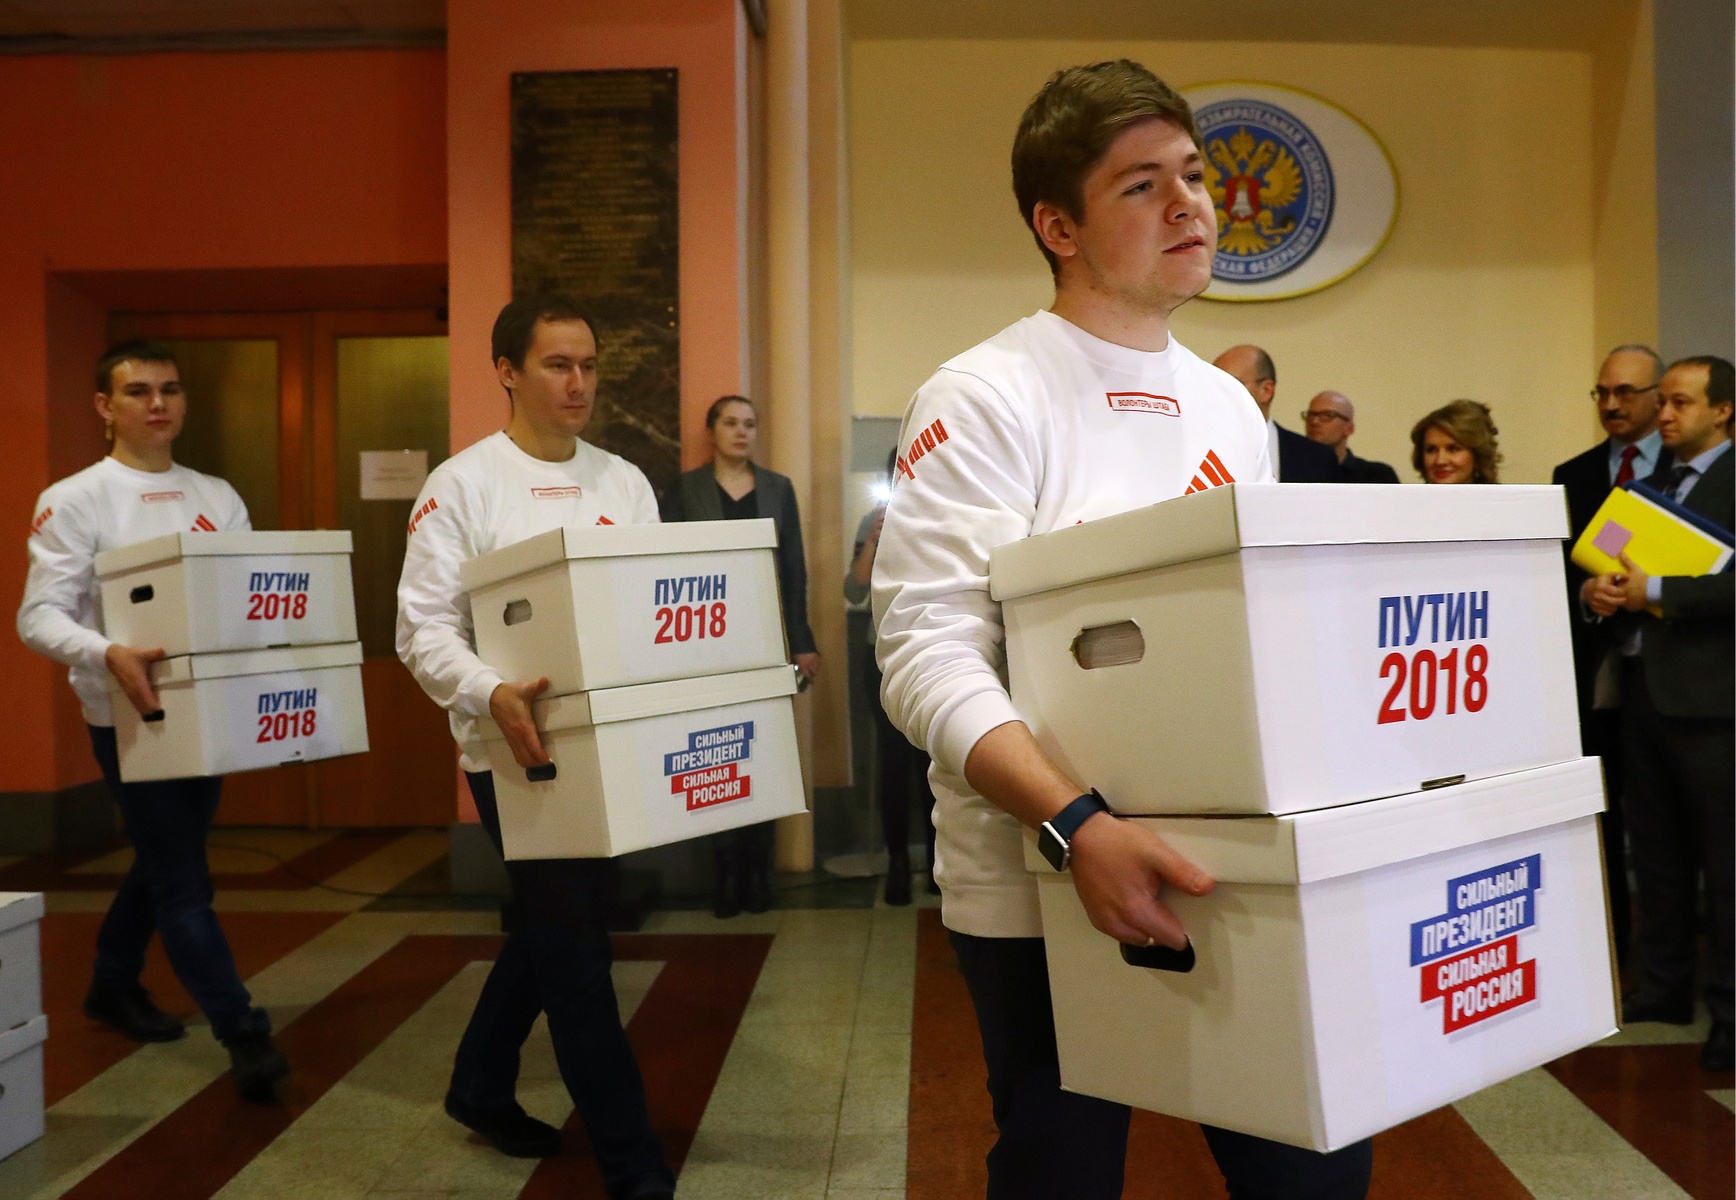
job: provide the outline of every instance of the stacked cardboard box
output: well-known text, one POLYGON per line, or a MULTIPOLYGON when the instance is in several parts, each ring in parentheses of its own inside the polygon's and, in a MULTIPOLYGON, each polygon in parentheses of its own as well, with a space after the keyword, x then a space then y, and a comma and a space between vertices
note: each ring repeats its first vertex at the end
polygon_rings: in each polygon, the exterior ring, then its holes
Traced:
POLYGON ((1010 692, 1044 749, 1080 783, 1099 788, 1119 816, 1144 823, 1216 877, 1208 897, 1164 896, 1190 930, 1193 954, 1170 956, 1121 947, 1091 927, 1070 880, 1028 854, 1039 880, 1064 1087, 1321 1151, 1341 1147, 1606 1036, 1615 1029, 1615 997, 1597 815, 1605 805, 1598 762, 1580 757, 1560 542, 1568 532, 1559 488, 1232 485, 998 548, 990 577, 1006 619, 1010 692))
POLYGON ((368 749, 350 563, 351 535, 346 531, 260 531, 173 534, 97 555, 105 635, 126 646, 163 648, 168 658, 152 667, 161 712, 142 716, 110 681, 122 776, 130 782, 238 772, 364 752, 368 749))
POLYGON ((520 768, 497 727, 485 723, 507 858, 605 857, 758 823, 807 810, 796 746, 792 699, 796 686, 784 639, 776 567, 774 522, 756 520, 556 529, 469 561, 460 572, 470 598, 477 654, 509 682, 549 679, 548 697, 535 703, 535 717, 550 764, 520 768))
POLYGON ((42 1013, 39 929, 45 905, 41 893, 0 893, 0 1159, 42 1137, 45 1131, 43 1045, 47 1035, 47 1018, 42 1013))

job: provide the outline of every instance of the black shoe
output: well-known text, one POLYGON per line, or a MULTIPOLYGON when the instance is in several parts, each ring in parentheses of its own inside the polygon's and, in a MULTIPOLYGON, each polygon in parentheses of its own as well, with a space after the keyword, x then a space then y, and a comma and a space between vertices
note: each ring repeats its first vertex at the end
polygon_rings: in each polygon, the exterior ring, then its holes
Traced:
POLYGON ((745 882, 742 906, 747 913, 760 914, 767 912, 771 906, 771 890, 768 871, 761 869, 748 871, 745 882))
POLYGON ((892 906, 905 906, 911 904, 911 883, 909 871, 889 870, 885 880, 884 893, 885 902, 892 906))
POLYGON ((290 1073, 289 1064, 278 1051, 268 1033, 243 1034, 225 1043, 231 1057, 232 1071, 238 1088, 244 1099, 254 1103, 270 1103, 276 1099, 276 1083, 290 1073))
POLYGON ((133 1040, 144 1043, 179 1041, 185 1034, 184 1024, 158 1008, 143 987, 137 986, 124 990, 103 989, 93 984, 83 1004, 83 1010, 87 1016, 112 1026, 133 1040))
POLYGON ((1654 1022, 1678 1025, 1687 1025, 1693 1023, 1694 1013, 1692 1001, 1682 1002, 1671 1002, 1643 996, 1636 992, 1623 996, 1621 1023, 1654 1022))
POLYGON ((715 918, 726 919, 739 915, 742 911, 742 904, 734 887, 727 880, 719 886, 714 899, 713 911, 715 918))
POLYGON ((445 1111, 451 1118, 480 1135, 502 1153, 515 1158, 547 1158, 558 1154, 563 1146, 559 1129, 528 1115, 516 1102, 507 1108, 484 1113, 470 1108, 448 1091, 444 1101, 445 1111))
POLYGON ((1700 1059, 1702 1068, 1709 1072, 1723 1072, 1733 1070, 1733 1026, 1731 1021, 1713 1021, 1708 1039, 1702 1049, 1700 1059))

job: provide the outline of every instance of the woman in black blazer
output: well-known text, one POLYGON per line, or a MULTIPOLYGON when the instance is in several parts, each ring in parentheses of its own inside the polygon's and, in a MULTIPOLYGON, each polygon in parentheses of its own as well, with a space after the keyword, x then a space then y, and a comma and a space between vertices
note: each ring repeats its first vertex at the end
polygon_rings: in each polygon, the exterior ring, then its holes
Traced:
MULTIPOLYGON (((713 462, 682 474, 661 505, 664 522, 772 518, 777 532, 776 558, 786 639, 792 659, 807 683, 818 675, 819 657, 806 610, 806 572, 797 501, 789 478, 761 467, 752 460, 757 441, 757 414, 752 400, 730 394, 715 401, 707 412, 706 427, 714 448, 713 462)), ((714 835, 713 842, 717 868, 716 916, 729 917, 742 911, 765 912, 770 904, 769 870, 774 825, 767 823, 714 835)))

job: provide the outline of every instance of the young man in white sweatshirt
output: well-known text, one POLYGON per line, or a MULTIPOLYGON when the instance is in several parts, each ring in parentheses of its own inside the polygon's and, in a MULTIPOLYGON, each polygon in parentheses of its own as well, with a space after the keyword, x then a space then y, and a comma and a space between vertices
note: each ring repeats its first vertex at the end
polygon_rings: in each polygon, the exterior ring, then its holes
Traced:
MULTIPOLYGON (((988 591, 989 552, 995 545, 1228 483, 1272 480, 1264 420, 1241 384, 1173 341, 1169 314, 1209 285, 1217 233, 1197 134, 1187 102, 1143 67, 1124 60, 1059 71, 1033 99, 1020 124, 1013 148, 1013 185, 1019 208, 1055 275, 1055 303, 947 363, 917 392, 906 413, 894 490, 872 579, 886 711, 911 740, 932 754, 943 914, 979 1019, 999 1140, 988 1156, 990 1200, 1066 1196, 1073 1200, 1110 1200, 1121 1195, 1129 1109, 1061 1090, 1036 888, 1023 863, 1023 830, 1045 828, 1097 930, 1124 943, 1183 947, 1186 931, 1158 895, 1165 886, 1203 895, 1213 881, 1149 831, 1114 817, 1103 801, 1048 760, 1013 708, 1006 688, 1001 612, 988 591)), ((1372 1161, 1368 1142, 1326 1156, 1209 1127, 1205 1134, 1235 1200, 1274 1197, 1344 1200, 1365 1195, 1372 1161)))
MULTIPOLYGON (((631 464, 578 438, 592 413, 597 383, 597 347, 593 325, 571 301, 557 297, 516 299, 500 312, 491 335, 496 372, 511 404, 507 427, 455 455, 432 472, 414 507, 398 594, 397 651, 425 691, 447 711, 478 813, 497 850, 502 846, 492 772, 547 764, 530 708, 547 679, 507 681, 476 657, 469 601, 458 580, 462 562, 548 530, 568 526, 658 522, 656 498, 645 475, 631 464), (499 725, 516 761, 491 764, 480 736, 483 717, 499 725)), ((515 1099, 520 1047, 539 1013, 546 1011, 559 1069, 588 1132, 611 1200, 652 1200, 674 1194, 674 1180, 648 1116, 640 1071, 620 1022, 611 976, 612 950, 601 917, 616 880, 612 860, 554 859, 507 862, 516 897, 503 944, 457 1052, 445 1110, 507 1154, 540 1158, 559 1152, 560 1131, 527 1115, 515 1099)))
POLYGON ((246 1099, 267 1102, 290 1067, 272 1043, 270 1016, 252 1003, 214 909, 205 841, 222 792, 220 776, 127 783, 120 780, 114 706, 129 703, 146 716, 162 709, 149 673, 164 649, 123 645, 104 636, 97 554, 170 533, 248 530, 251 522, 242 498, 228 482, 173 462, 172 445, 187 418, 187 399, 172 352, 160 343, 135 338, 114 346, 95 363, 95 406, 112 447, 100 461, 48 487, 38 500, 27 541, 30 564, 16 630, 28 648, 70 667, 69 679, 80 703, 99 769, 123 816, 134 858, 99 927, 92 983, 83 1011, 141 1042, 173 1041, 185 1035, 183 1023, 157 1008, 139 981, 149 941, 158 934, 176 976, 209 1019, 212 1033, 230 1053, 234 1078, 246 1099))

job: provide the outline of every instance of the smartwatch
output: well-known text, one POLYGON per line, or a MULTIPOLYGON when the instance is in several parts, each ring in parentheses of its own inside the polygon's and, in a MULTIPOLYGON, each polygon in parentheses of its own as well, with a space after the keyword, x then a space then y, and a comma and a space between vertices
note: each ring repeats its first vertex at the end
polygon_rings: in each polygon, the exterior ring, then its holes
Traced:
POLYGON ((1039 827, 1037 846, 1040 853, 1057 872, 1066 870, 1070 862, 1071 852, 1071 841, 1080 825, 1098 812, 1113 812, 1101 795, 1095 789, 1078 797, 1052 818, 1039 827))

